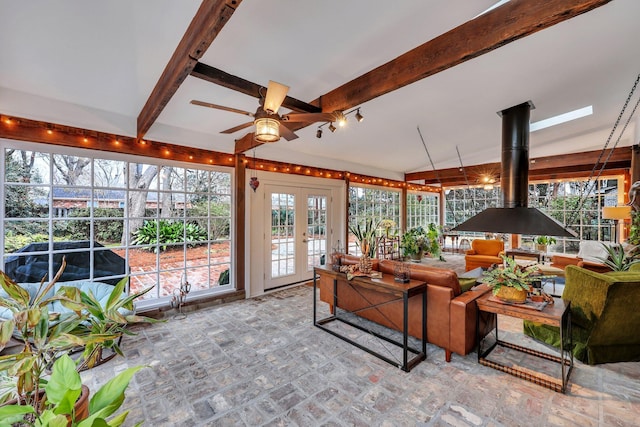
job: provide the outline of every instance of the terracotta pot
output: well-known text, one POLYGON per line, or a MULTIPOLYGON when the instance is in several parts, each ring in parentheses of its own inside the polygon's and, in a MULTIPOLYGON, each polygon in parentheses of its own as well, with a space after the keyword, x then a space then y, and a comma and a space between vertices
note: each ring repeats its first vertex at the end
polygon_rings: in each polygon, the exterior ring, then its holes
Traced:
MULTIPOLYGON (((81 393, 79 397, 74 406, 75 417, 75 421, 78 422, 88 418, 89 414, 89 402, 90 390, 84 383, 81 387, 81 393)), ((17 403, 17 399, 12 399, 14 400, 7 401, 5 405, 12 405, 17 403)), ((67 417, 68 421, 67 426, 70 427, 72 426, 72 420, 67 417)), ((44 392, 43 390, 40 391, 41 399, 44 395, 44 392)))
POLYGON ((512 287, 505 286, 501 286, 498 292, 495 296, 499 299, 506 302, 515 303, 525 303, 527 295, 527 290, 518 290, 512 287))

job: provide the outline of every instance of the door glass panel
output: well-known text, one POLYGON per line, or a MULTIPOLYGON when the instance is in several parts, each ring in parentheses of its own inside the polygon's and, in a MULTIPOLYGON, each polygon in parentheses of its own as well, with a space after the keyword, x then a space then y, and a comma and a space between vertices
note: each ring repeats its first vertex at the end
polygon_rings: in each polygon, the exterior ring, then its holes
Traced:
POLYGON ((326 262, 327 224, 327 200, 326 196, 321 196, 309 195, 307 198, 307 238, 308 242, 307 247, 307 271, 311 271, 313 267, 322 264, 322 257, 324 256, 326 262))
POLYGON ((295 227, 295 195, 284 193, 272 193, 271 198, 271 213, 271 278, 275 278, 295 274, 295 237, 294 233, 295 227))

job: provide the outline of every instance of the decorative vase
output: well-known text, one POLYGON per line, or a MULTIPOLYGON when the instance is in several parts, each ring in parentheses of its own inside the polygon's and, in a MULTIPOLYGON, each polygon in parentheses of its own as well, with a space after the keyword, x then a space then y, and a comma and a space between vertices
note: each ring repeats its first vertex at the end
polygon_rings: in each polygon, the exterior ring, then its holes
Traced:
POLYGON ((372 270, 372 261, 369 255, 365 254, 364 254, 360 257, 359 268, 360 272, 364 274, 370 274, 372 270))
POLYGON ((519 290, 515 288, 507 286, 501 286, 497 293, 495 296, 499 299, 505 302, 516 303, 520 304, 525 302, 527 297, 527 291, 523 289, 519 290))
POLYGON ((425 251, 421 250, 417 253, 414 253, 410 254, 411 261, 419 264, 424 256, 424 252, 425 251))

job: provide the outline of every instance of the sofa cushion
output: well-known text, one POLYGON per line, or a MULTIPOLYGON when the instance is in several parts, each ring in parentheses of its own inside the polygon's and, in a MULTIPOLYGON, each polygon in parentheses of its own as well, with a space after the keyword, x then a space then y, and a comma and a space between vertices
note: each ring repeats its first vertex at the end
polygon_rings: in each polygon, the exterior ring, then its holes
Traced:
POLYGON ((477 284, 477 279, 473 278, 458 278, 461 290, 461 293, 467 292, 469 290, 477 284))
POLYGON ((608 254, 607 250, 604 245, 610 246, 612 244, 608 242, 592 241, 585 240, 580 242, 579 247, 578 257, 591 262, 602 263, 608 258, 608 254))

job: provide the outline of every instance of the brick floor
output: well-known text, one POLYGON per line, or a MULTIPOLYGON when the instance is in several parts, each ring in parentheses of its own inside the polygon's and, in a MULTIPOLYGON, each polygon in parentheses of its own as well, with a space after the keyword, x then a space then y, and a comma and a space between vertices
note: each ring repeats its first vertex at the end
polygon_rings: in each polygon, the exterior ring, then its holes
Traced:
MULTIPOLYGON (((478 364, 475 353, 463 357, 454 354, 451 363, 445 363, 443 349, 428 345, 428 359, 406 373, 360 350, 312 325, 312 287, 299 286, 256 298, 229 303, 189 313, 187 318, 136 328, 137 335, 125 337, 122 344, 125 355, 84 373, 85 383, 93 390, 126 367, 141 364, 149 366, 137 374, 128 390, 124 406, 132 411, 125 426, 143 420, 149 426, 572 426, 637 426, 640 415, 640 363, 624 363, 589 366, 576 362, 567 394, 560 394, 478 364)), ((521 323, 500 319, 508 338, 529 340, 521 334, 521 323)))

